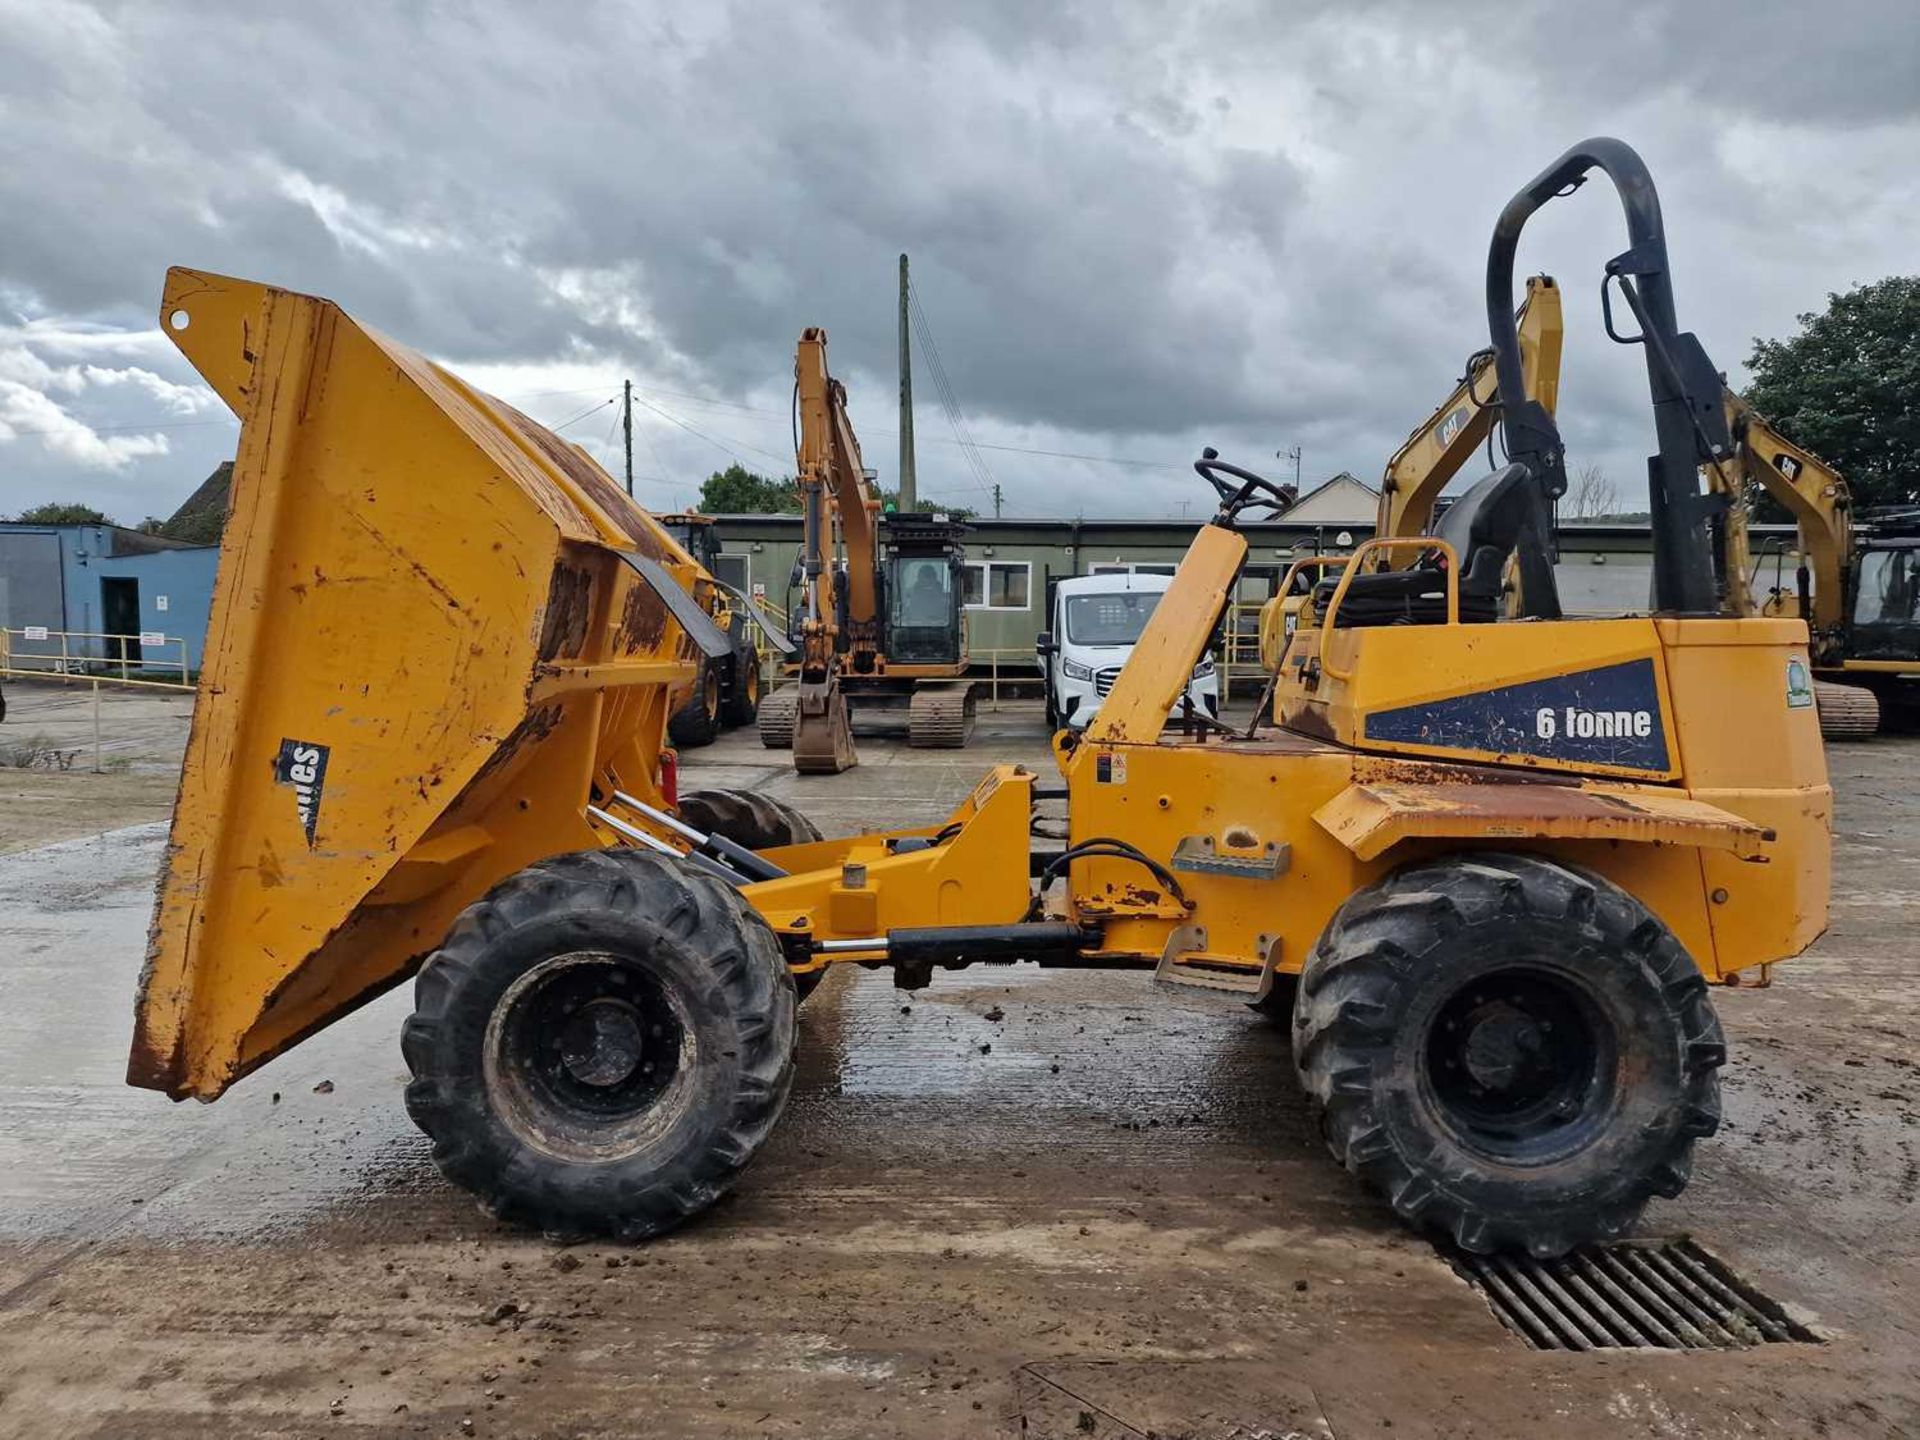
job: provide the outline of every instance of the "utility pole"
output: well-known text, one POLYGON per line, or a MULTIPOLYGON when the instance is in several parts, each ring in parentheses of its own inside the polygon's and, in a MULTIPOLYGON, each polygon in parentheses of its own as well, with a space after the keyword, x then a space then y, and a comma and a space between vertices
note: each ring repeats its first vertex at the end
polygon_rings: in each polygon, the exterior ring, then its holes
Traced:
POLYGON ((633 448, 632 385, 629 378, 623 382, 623 429, 625 460, 625 482, 626 492, 631 498, 634 493, 633 448))
POLYGON ((903 512, 917 510, 917 502, 911 373, 909 315, 909 265, 907 253, 899 256, 898 338, 899 398, 899 469, 898 508, 903 512))
POLYGON ((1001 485, 996 481, 992 487, 994 510, 995 519, 1001 518, 1003 498, 1001 485))

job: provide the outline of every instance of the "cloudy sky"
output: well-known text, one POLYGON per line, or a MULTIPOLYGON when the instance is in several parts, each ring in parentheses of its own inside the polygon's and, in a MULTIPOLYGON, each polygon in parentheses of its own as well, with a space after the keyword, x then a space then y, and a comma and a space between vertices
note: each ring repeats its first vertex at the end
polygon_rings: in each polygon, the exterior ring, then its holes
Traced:
MULTIPOLYGON (((1512 192, 1577 138, 1613 132, 1641 148, 1663 190, 1682 321, 1736 377, 1755 335, 1779 335, 1830 291, 1920 266, 1920 10, 1908 0, 1740 0, 1596 4, 1087 0, 781 0, 781 4, 265 3, 0 1, 0 516, 49 498, 88 500, 124 522, 169 512, 233 446, 236 427, 153 323, 165 267, 185 263, 327 295, 619 464, 612 397, 625 377, 637 385, 639 496, 658 509, 689 502, 704 474, 735 459, 769 472, 791 467, 787 409, 794 338, 823 324, 872 464, 895 479, 895 256, 910 252, 919 300, 983 464, 971 464, 917 358, 922 493, 983 508, 997 480, 1009 514, 1178 514, 1205 494, 1184 466, 1204 443, 1258 469, 1297 444, 1309 482, 1345 467, 1369 480, 1483 341, 1480 280, 1492 218, 1512 192)), ((1559 276, 1570 304, 1562 415, 1574 464, 1598 462, 1630 493, 1649 442, 1637 356, 1598 337, 1598 267, 1624 244, 1610 193, 1593 184, 1530 227, 1521 264, 1559 276)))

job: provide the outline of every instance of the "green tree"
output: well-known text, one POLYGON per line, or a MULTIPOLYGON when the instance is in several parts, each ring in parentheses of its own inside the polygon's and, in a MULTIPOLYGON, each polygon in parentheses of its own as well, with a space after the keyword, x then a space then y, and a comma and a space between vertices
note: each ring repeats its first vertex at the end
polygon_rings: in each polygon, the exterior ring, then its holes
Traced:
POLYGON ((103 525, 112 523, 102 512, 90 506, 69 502, 49 502, 23 511, 13 518, 19 523, 45 525, 103 525))
POLYGON ((698 507, 705 514, 779 513, 799 511, 800 504, 797 488, 791 481, 770 479, 734 463, 722 471, 713 472, 702 485, 698 507))
POLYGON ((1857 505, 1920 503, 1920 276, 1895 276, 1832 295, 1825 311, 1799 315, 1799 332, 1783 340, 1757 340, 1748 364, 1754 378, 1745 398, 1781 431, 1835 465, 1848 482, 1857 505))

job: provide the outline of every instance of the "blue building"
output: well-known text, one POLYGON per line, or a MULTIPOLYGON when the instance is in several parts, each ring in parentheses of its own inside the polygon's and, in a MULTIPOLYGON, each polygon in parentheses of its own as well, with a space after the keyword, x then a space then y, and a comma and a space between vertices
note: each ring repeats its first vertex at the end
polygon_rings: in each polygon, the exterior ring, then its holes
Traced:
POLYGON ((0 522, 0 627, 10 631, 16 666, 27 656, 62 655, 61 632, 70 636, 63 651, 70 657, 100 661, 143 660, 152 668, 149 679, 179 678, 165 673, 183 662, 191 673, 200 670, 219 547, 190 544, 113 525, 54 526, 0 522), (28 638, 22 631, 45 629, 49 639, 28 638))

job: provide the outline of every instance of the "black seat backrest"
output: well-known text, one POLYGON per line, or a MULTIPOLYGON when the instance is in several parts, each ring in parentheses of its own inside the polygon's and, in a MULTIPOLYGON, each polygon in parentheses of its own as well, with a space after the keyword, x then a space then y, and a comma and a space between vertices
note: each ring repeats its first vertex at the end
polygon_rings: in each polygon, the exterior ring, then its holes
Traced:
POLYGON ((1479 481, 1444 510, 1433 530, 1435 537, 1448 543, 1458 557, 1461 568, 1460 584, 1463 601, 1469 596, 1483 599, 1500 595, 1506 557, 1532 536, 1534 498, 1531 492, 1531 472, 1523 465, 1510 465, 1479 481))

